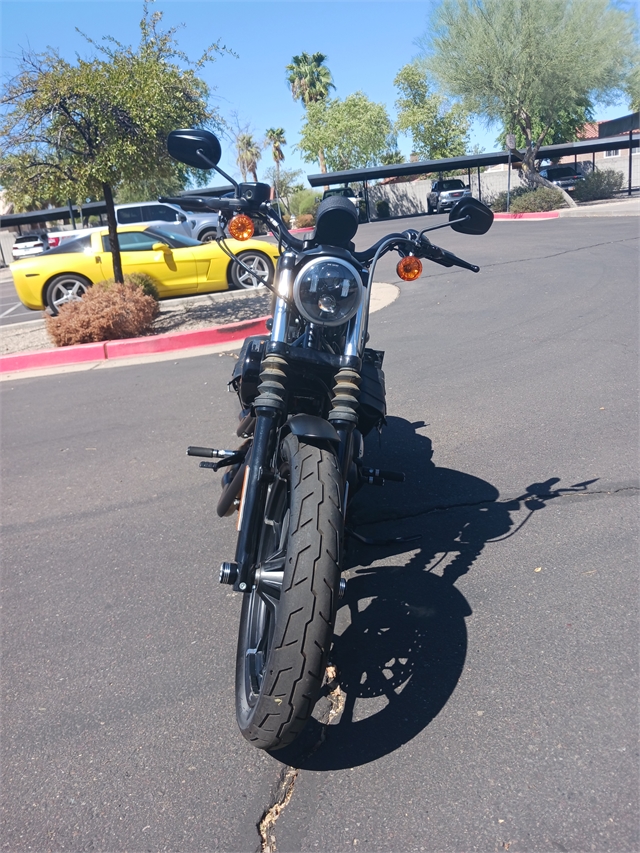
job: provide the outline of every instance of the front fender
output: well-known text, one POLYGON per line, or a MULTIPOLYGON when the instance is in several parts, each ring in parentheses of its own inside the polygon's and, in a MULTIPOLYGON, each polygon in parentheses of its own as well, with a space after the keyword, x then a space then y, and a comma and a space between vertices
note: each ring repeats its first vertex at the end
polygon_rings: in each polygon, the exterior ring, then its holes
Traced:
POLYGON ((317 416, 306 414, 297 414, 290 418, 283 427, 283 431, 287 431, 299 438, 303 438, 314 442, 323 441, 327 441, 336 447, 340 444, 340 438, 337 432, 331 423, 317 416))

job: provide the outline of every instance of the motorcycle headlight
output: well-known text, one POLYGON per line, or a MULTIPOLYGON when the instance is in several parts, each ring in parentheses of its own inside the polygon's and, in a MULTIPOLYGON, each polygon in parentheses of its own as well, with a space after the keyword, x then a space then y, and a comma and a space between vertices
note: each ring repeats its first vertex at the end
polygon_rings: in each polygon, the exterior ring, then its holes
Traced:
POLYGON ((313 260, 304 266, 295 279, 293 289, 294 301, 301 315, 311 322, 327 326, 337 326, 346 322, 356 314, 362 298, 362 281, 358 272, 352 265, 341 259, 324 257, 313 260))

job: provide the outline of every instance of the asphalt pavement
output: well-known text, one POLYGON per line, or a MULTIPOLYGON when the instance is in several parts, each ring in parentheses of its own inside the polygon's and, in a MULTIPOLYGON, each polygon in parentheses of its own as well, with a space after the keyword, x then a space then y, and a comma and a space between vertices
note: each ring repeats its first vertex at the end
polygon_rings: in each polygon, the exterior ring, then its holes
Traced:
MULTIPOLYGON (((638 392, 638 224, 634 216, 498 223, 482 238, 437 231, 433 241, 481 266, 480 274, 432 266, 371 320, 371 345, 385 350, 389 426, 368 440, 366 457, 373 464, 407 472, 407 483, 359 493, 352 522, 362 536, 422 538, 385 547, 349 543, 347 593, 339 613, 332 661, 338 668, 341 694, 331 726, 314 720, 296 747, 268 756, 243 741, 234 720, 233 677, 239 597, 217 583, 217 565, 234 554, 235 524, 215 517, 219 478, 183 455, 187 444, 233 446, 237 406, 225 388, 235 360, 233 352, 9 380, 2 383, 3 580, 2 603, 2 842, 6 850, 255 851, 261 846, 257 825, 271 805, 291 794, 266 840, 280 851, 634 851, 638 850, 638 392)), ((359 248, 377 239, 388 226, 381 222, 359 229, 359 248)), ((384 258, 376 278, 393 282, 394 260, 384 258)))

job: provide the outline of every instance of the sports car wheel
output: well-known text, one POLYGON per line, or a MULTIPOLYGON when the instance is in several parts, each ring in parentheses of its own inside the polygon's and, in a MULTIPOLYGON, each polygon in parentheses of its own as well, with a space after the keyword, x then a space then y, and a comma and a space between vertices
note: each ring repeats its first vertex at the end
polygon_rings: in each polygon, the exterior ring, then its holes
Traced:
MULTIPOLYGON (((270 284, 272 283, 274 270, 272 262, 267 256, 260 252, 252 251, 238 253, 237 257, 248 267, 255 271, 255 273, 270 284)), ((233 263, 231 269, 231 279, 235 287, 242 289, 251 289, 263 286, 262 282, 257 276, 250 273, 237 264, 233 263)))
POLYGON ((61 306, 67 303, 80 300, 92 284, 82 276, 68 273, 60 275, 54 278, 46 288, 45 301, 54 316, 57 315, 61 306))

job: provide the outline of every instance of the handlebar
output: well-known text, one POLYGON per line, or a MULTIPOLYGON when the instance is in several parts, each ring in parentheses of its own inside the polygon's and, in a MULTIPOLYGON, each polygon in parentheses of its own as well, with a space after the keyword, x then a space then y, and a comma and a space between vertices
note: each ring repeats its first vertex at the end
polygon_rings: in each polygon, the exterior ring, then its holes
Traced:
MULTIPOLYGON (((383 254, 394 249, 403 254, 413 254, 418 257, 427 259, 446 267, 457 266, 478 273, 479 267, 467 262, 450 252, 432 244, 423 234, 411 229, 400 233, 393 233, 385 236, 364 251, 352 251, 351 253, 356 260, 365 265, 371 262, 379 252, 383 254)), ((291 235, 278 214, 265 202, 257 205, 246 198, 189 197, 189 205, 194 208, 232 214, 243 213, 261 214, 267 221, 271 228, 287 246, 295 251, 301 251, 304 247, 304 243, 291 235)))

